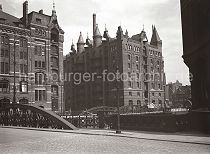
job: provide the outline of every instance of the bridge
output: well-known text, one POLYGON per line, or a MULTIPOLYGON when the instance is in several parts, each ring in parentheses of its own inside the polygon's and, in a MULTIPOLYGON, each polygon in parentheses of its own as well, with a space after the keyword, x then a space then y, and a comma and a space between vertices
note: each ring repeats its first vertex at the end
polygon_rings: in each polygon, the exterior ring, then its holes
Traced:
POLYGON ((76 127, 59 116, 54 113, 50 111, 44 110, 43 108, 26 104, 10 104, 6 103, 0 107, 0 125, 5 126, 13 126, 26 127, 43 128, 62 129, 68 129, 72 130, 77 129, 76 127))

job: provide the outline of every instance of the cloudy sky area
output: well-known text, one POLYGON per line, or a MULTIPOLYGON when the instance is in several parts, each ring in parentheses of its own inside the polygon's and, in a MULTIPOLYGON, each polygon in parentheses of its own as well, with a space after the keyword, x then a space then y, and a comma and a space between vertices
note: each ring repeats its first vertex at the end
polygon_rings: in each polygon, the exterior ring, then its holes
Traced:
MULTIPOLYGON (((174 82, 178 80, 184 84, 189 84, 188 73, 188 69, 181 58, 182 54, 182 42, 181 21, 179 0, 131 0, 128 1, 122 0, 55 0, 57 15, 59 24, 65 32, 64 52, 65 56, 70 50, 72 39, 76 45, 80 30, 82 33, 85 40, 87 36, 87 32, 89 33, 89 37, 92 38, 92 14, 97 13, 97 22, 99 26, 101 34, 103 34, 105 23, 111 37, 115 37, 118 25, 121 25, 124 31, 127 29, 130 37, 135 34, 140 33, 144 26, 148 38, 150 41, 152 29, 152 24, 155 24, 159 34, 163 42, 163 53, 165 64, 165 69, 167 80, 167 82, 174 82)), ((22 4, 25 0, 1 0, 4 11, 18 17, 22 17, 22 4)), ((29 4, 29 12, 43 9, 45 14, 51 15, 53 3, 53 0, 28 0, 29 4)))

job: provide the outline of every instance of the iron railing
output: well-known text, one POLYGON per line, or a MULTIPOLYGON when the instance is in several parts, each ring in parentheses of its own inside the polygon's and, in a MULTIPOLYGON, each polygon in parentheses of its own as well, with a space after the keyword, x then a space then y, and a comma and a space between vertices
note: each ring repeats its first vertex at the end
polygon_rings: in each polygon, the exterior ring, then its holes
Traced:
POLYGON ((32 106, 33 105, 17 104, 4 104, 0 109, 0 125, 3 126, 13 126, 26 127, 43 128, 62 129, 67 129, 72 130, 77 129, 75 126, 70 123, 54 113, 50 111, 48 111, 40 107, 32 106))

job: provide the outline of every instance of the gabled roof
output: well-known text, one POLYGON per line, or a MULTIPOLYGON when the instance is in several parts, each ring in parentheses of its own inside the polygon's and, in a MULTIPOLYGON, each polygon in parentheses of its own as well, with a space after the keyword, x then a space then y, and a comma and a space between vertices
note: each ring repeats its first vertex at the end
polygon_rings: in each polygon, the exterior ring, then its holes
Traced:
POLYGON ((14 16, 9 14, 2 11, 0 11, 0 18, 1 20, 5 20, 5 24, 14 25, 12 26, 17 26, 16 22, 17 23, 22 23, 22 21, 18 18, 14 16))
POLYGON ((152 29, 152 34, 151 43, 149 44, 156 45, 157 45, 158 42, 161 42, 161 40, 159 36, 155 26, 153 26, 152 29))
POLYGON ((98 25, 96 25, 95 32, 95 36, 101 36, 101 34, 99 30, 98 25))
POLYGON ((139 34, 134 35, 130 38, 137 41, 143 41, 147 42, 148 41, 146 33, 143 29, 140 34, 139 34))
POLYGON ((80 35, 77 43, 79 43, 84 44, 84 40, 81 32, 80 31, 80 35))

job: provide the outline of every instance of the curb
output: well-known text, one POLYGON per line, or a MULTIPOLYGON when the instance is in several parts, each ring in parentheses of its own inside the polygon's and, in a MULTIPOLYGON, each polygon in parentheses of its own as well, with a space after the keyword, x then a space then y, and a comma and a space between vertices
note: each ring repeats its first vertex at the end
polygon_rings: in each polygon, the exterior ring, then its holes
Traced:
MULTIPOLYGON (((53 129, 36 128, 27 127, 23 127, 7 126, 0 126, 0 128, 3 128, 18 129, 30 130, 39 131, 56 132, 63 133, 82 134, 85 135, 90 135, 107 136, 112 136, 126 138, 136 139, 147 140, 156 141, 178 143, 196 144, 203 145, 210 145, 210 142, 189 141, 185 141, 174 139, 161 139, 157 137, 155 138, 138 137, 134 136, 129 136, 133 134, 129 134, 124 133, 120 134, 115 134, 113 131, 113 134, 100 133, 94 132, 82 132, 78 130, 69 130, 53 129)), ((126 132, 129 133, 131 132, 126 132)))

